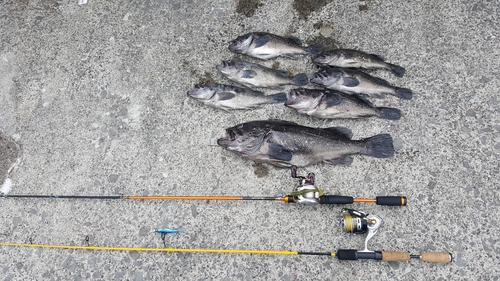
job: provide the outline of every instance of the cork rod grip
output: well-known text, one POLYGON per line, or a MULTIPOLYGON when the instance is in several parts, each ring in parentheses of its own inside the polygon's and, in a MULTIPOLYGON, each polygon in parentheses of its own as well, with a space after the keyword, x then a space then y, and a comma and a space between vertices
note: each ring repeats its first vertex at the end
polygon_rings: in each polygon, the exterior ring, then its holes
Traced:
POLYGON ((406 261, 410 260, 410 254, 406 252, 402 252, 386 251, 382 251, 382 261, 406 261))
POLYGON ((427 253, 422 253, 420 254, 422 262, 423 261, 429 262, 444 263, 450 263, 452 260, 452 254, 448 252, 429 252, 427 253))

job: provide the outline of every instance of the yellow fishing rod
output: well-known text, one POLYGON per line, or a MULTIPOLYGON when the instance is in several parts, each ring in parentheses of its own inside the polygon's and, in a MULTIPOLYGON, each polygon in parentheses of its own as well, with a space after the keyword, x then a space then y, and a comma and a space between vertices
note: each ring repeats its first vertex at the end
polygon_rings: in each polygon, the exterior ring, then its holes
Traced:
POLYGON ((153 252, 166 252, 189 253, 206 253, 229 254, 249 254, 272 255, 303 255, 326 256, 336 257, 340 260, 347 260, 370 259, 386 261, 407 261, 411 259, 419 259, 427 262, 448 263, 452 261, 452 254, 445 252, 429 252, 416 255, 411 255, 406 252, 380 251, 372 251, 368 252, 353 250, 341 249, 336 252, 307 252, 283 250, 261 250, 239 249, 221 249, 199 248, 156 248, 134 247, 120 247, 98 246, 55 245, 53 244, 34 244, 12 243, 0 242, 0 246, 9 247, 27 247, 34 248, 57 249, 91 250, 108 251, 130 251, 153 252))
POLYGON ((374 203, 378 205, 395 206, 406 206, 408 200, 403 196, 380 196, 373 198, 355 198, 350 196, 332 195, 324 195, 323 190, 319 189, 314 186, 315 177, 313 173, 309 173, 307 177, 301 176, 297 176, 297 167, 292 166, 291 171, 292 178, 299 178, 299 186, 292 192, 288 195, 278 195, 273 197, 251 196, 187 196, 165 195, 153 195, 149 196, 131 195, 116 195, 106 196, 84 195, 32 195, 2 194, 2 198, 39 198, 62 199, 91 199, 112 200, 116 199, 121 200, 209 200, 232 201, 280 201, 288 203, 296 203, 308 205, 323 204, 342 204, 365 203, 374 203))

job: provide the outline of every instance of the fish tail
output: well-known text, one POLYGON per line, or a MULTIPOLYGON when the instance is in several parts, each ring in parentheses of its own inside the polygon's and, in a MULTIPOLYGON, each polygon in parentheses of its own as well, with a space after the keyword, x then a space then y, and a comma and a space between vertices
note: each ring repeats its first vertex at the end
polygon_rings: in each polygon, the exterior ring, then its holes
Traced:
POLYGON ((294 85, 296 85, 303 86, 308 84, 309 83, 309 79, 306 73, 300 73, 293 77, 293 81, 294 85))
POLYGON ((323 45, 321 44, 317 44, 310 46, 304 49, 308 55, 315 55, 319 54, 323 52, 323 45))
POLYGON ((397 88, 395 89, 395 93, 394 95, 399 98, 408 100, 412 99, 412 91, 410 89, 402 88, 397 88))
POLYGON ((381 107, 377 107, 377 109, 379 112, 379 113, 378 117, 381 118, 391 120, 399 120, 401 117, 401 112, 399 109, 393 108, 381 107))
POLYGON ((279 93, 273 94, 266 97, 269 97, 269 103, 272 104, 281 103, 285 103, 287 100, 287 94, 285 92, 281 92, 279 93))
POLYGON ((387 64, 388 66, 388 70, 389 70, 397 77, 403 77, 405 73, 405 69, 404 68, 397 65, 391 64, 387 64))
POLYGON ((362 154, 378 158, 389 158, 394 156, 395 150, 394 150, 392 137, 388 134, 380 134, 363 140, 365 146, 365 150, 361 152, 362 154))

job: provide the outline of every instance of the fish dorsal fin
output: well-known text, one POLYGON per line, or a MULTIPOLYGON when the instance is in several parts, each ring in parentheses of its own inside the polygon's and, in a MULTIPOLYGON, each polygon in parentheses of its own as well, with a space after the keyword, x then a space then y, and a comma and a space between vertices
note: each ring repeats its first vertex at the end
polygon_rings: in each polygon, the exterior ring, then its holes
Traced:
POLYGON ((255 39, 254 41, 255 45, 255 48, 258 48, 263 46, 269 42, 270 40, 270 36, 268 35, 264 35, 260 37, 255 39))
POLYGON ((247 95, 248 95, 252 96, 257 97, 265 96, 264 92, 252 90, 248 89, 250 90, 244 91, 247 95))
POLYGON ((283 120, 279 119, 275 119, 271 118, 267 120, 269 121, 278 123, 291 124, 297 125, 297 123, 290 121, 283 120))
POLYGON ((301 46, 302 44, 301 40, 297 39, 299 38, 293 37, 289 37, 285 39, 289 42, 289 43, 294 44, 301 46))
POLYGON ((378 77, 372 76, 373 80, 379 83, 384 85, 391 86, 391 85, 388 81, 378 77))
POLYGON ((322 130, 330 132, 336 134, 340 135, 346 138, 351 139, 353 134, 351 130, 347 128, 343 127, 331 127, 327 128, 323 128, 322 130))
POLYGON ((366 103, 371 106, 373 106, 373 103, 365 97, 364 97, 360 95, 355 94, 351 94, 353 95, 350 95, 353 99, 358 100, 362 102, 366 103))
POLYGON ((375 58, 379 60, 384 61, 384 57, 380 56, 382 55, 373 54, 369 54, 369 55, 374 57, 375 58))

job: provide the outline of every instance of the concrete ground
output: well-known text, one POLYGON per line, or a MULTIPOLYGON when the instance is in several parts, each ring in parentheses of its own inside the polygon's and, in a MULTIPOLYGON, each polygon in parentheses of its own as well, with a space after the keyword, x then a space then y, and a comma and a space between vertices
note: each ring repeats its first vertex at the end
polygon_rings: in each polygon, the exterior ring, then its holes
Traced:
MULTIPOLYGON (((498 280, 500 276, 499 216, 500 124, 499 112, 500 6, 498 1, 274 1, 170 0, 146 1, 92 1, 80 6, 77 0, 37 1, 0 1, 0 181, 12 180, 11 194, 106 195, 273 195, 280 191, 289 192, 297 185, 287 170, 257 164, 217 147, 216 140, 225 135, 224 129, 245 121, 276 118, 316 127, 344 126, 353 130, 355 139, 390 132, 397 152, 393 159, 379 159, 357 156, 351 166, 345 167, 318 164, 299 171, 316 173, 317 186, 329 193, 360 197, 383 195, 406 195, 408 207, 387 207, 368 204, 350 206, 382 217, 386 223, 368 245, 373 250, 407 251, 415 254, 427 251, 451 251, 455 257, 452 264, 431 264, 416 260, 399 263, 375 261, 339 261, 334 257, 188 253, 118 252, 0 247, 0 275, 2 280, 348 280, 498 280), (303 116, 279 104, 252 111, 226 112, 207 107, 187 97, 185 92, 199 81, 229 82, 213 67, 223 59, 244 58, 228 52, 228 43, 237 36, 254 30, 297 37, 307 43, 322 42, 328 48, 354 48, 377 54, 406 68, 406 75, 400 79, 380 70, 374 74, 415 92, 411 101, 391 97, 374 101, 378 106, 398 107, 404 112, 401 120, 320 120, 303 116)), ((0 210, 0 242, 86 245, 85 236, 94 246, 164 247, 159 235, 148 233, 154 227, 182 228, 180 235, 167 235, 167 247, 333 251, 342 248, 363 248, 364 236, 349 236, 339 228, 340 206, 303 206, 272 202, 154 201, 14 199, 2 199, 0 210)), ((293 60, 280 58, 262 64, 311 75, 317 70, 308 57, 293 60)))

